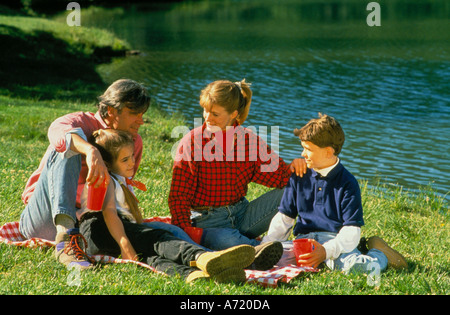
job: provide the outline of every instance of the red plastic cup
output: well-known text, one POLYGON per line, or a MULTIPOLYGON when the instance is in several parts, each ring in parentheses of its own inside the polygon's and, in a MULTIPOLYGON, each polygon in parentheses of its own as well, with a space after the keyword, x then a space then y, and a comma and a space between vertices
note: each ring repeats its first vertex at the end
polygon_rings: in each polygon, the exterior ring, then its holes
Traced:
POLYGON ((94 187, 94 185, 88 185, 88 193, 87 204, 87 208, 93 211, 100 211, 101 212, 107 189, 106 182, 105 180, 99 187, 94 187))
POLYGON ((302 265, 298 263, 299 256, 305 254, 312 252, 314 249, 313 243, 309 242, 312 240, 308 239, 297 239, 293 241, 293 250, 296 258, 297 266, 301 266, 302 265))
POLYGON ((198 244, 200 244, 202 235, 203 234, 203 230, 202 228, 194 227, 187 227, 186 226, 185 231, 189 236, 192 240, 198 244))

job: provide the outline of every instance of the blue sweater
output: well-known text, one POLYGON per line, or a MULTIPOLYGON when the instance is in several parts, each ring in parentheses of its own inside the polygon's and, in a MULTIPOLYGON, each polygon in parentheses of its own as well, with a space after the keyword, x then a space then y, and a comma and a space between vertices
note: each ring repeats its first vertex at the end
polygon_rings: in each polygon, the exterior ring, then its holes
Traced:
POLYGON ((295 235, 323 231, 338 233, 343 226, 363 226, 364 224, 360 190, 358 183, 354 176, 339 162, 324 178, 314 170, 309 170, 303 177, 299 177, 294 174, 292 175, 286 188, 280 204, 279 211, 291 218, 297 218, 293 233, 295 235))

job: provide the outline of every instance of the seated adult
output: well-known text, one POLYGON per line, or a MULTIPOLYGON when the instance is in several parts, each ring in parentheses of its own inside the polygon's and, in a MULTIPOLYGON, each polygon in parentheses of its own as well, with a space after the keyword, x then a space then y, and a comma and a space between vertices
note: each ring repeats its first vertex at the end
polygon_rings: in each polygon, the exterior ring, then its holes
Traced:
POLYGON ((190 131, 180 142, 174 162, 171 188, 168 201, 172 217, 172 223, 182 228, 189 234, 193 227, 203 229, 200 244, 215 251, 242 244, 256 246, 255 269, 263 270, 277 262, 283 252, 280 242, 262 244, 255 238, 267 231, 272 218, 278 211, 284 188, 288 182, 293 171, 302 174, 306 172, 306 165, 303 159, 296 159, 288 166, 261 138, 250 130, 241 126, 248 116, 252 95, 250 85, 243 80, 235 83, 223 80, 210 83, 201 93, 200 104, 204 110, 204 124, 190 131), (251 181, 274 189, 249 202, 245 197, 251 181), (267 254, 260 258, 261 252, 272 253, 271 257, 267 254), (271 251, 266 250, 269 245, 271 251))
POLYGON ((150 96, 144 86, 132 80, 122 79, 111 84, 99 99, 97 113, 79 112, 71 113, 56 119, 50 126, 48 132, 50 144, 38 168, 30 177, 23 192, 22 199, 26 206, 20 218, 19 227, 20 232, 27 238, 42 238, 56 241, 56 258, 65 265, 76 264, 83 268, 90 268, 90 262, 86 261, 83 256, 77 255, 78 251, 73 240, 81 235, 74 229, 76 222, 76 211, 80 206, 80 197, 85 184, 98 186, 104 181, 109 184, 110 176, 99 151, 87 141, 95 130, 108 128, 129 131, 133 136, 134 140, 135 174, 141 161, 143 146, 142 138, 138 133, 140 126, 144 123, 143 116, 150 104, 150 96))

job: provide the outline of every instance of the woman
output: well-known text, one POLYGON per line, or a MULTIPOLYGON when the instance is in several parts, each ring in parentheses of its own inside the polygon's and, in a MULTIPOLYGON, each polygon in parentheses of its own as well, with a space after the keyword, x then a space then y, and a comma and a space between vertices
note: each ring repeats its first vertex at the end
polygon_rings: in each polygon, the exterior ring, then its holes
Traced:
POLYGON ((267 231, 272 217, 277 213, 283 190, 294 170, 300 175, 306 172, 306 166, 303 159, 295 159, 291 165, 287 165, 276 153, 272 151, 262 139, 250 130, 242 127, 249 113, 252 95, 250 85, 243 80, 235 83, 223 80, 212 82, 201 92, 200 103, 204 110, 204 124, 188 133, 180 142, 174 164, 172 181, 169 197, 169 205, 172 217, 172 223, 182 228, 189 234, 192 227, 202 228, 201 245, 216 250, 222 249, 241 244, 256 246, 260 244, 255 238, 267 231), (250 181, 275 189, 250 202, 245 198, 250 181))

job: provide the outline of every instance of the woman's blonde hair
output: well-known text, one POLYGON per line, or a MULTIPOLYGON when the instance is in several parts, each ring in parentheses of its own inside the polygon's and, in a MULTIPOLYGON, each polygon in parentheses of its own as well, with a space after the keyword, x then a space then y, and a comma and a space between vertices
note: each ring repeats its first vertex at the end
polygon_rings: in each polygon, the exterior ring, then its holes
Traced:
POLYGON ((101 129, 94 132, 88 141, 99 150, 106 165, 109 169, 111 167, 118 157, 120 150, 125 146, 130 145, 134 147, 134 141, 132 135, 128 132, 120 130, 112 129, 101 129))
POLYGON ((244 123, 247 118, 250 108, 252 96, 252 92, 250 88, 250 83, 245 82, 245 78, 241 81, 233 82, 226 80, 221 80, 215 81, 209 84, 201 91, 200 100, 200 106, 209 111, 210 111, 213 105, 217 105, 222 107, 230 114, 237 110, 238 112, 237 120, 240 124, 244 123))

